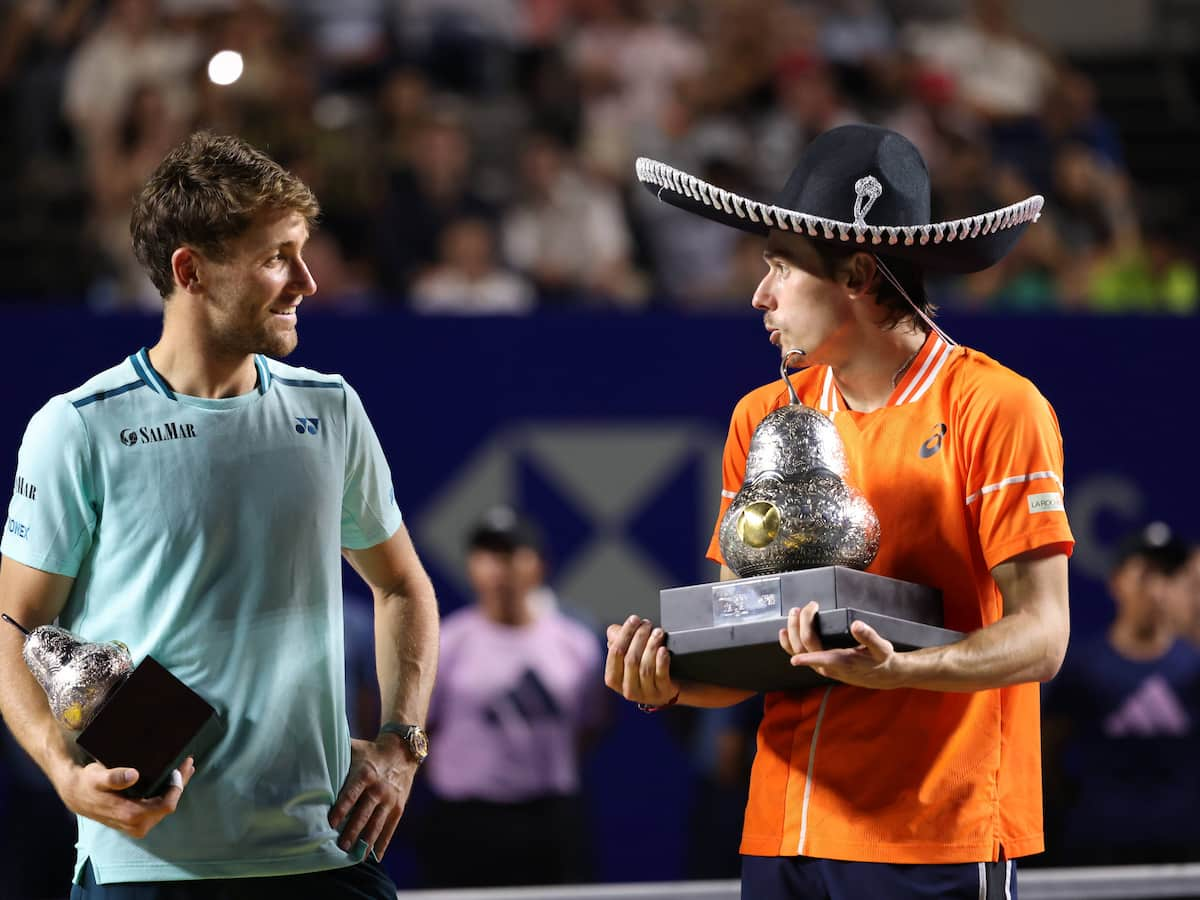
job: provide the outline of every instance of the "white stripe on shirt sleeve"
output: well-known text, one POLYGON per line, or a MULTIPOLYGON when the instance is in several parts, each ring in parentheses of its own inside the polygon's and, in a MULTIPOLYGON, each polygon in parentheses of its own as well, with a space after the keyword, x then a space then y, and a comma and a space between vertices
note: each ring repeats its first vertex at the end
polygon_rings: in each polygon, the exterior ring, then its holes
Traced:
POLYGON ((965 502, 968 506, 983 495, 995 492, 1011 485, 1025 483, 1041 479, 1050 479, 1058 485, 1060 491, 1063 491, 1063 484, 1058 475, 1050 471, 1041 471, 1008 477, 998 482, 985 486, 978 491, 968 496, 965 502))

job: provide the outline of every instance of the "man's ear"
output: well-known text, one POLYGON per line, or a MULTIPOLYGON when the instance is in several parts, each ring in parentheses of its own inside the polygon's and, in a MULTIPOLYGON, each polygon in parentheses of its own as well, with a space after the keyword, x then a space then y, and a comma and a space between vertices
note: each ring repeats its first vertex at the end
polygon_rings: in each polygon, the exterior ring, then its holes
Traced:
POLYGON ((856 294, 875 293, 878 271, 878 267, 871 254, 860 252, 855 254, 844 264, 848 290, 856 294))
POLYGON ((198 253, 191 248, 184 246, 176 249, 171 258, 171 266, 176 289, 182 289, 185 293, 195 294, 200 293, 202 287, 200 270, 201 266, 201 260, 198 253))

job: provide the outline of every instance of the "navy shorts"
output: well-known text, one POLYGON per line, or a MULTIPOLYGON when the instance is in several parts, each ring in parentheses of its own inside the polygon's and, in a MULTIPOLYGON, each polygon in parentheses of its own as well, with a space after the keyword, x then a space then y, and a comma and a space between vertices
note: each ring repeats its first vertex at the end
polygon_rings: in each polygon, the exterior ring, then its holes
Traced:
POLYGON ((893 900, 1017 900, 1016 866, 1013 860, 985 863, 939 864, 898 864, 838 861, 801 857, 768 857, 742 856, 741 897, 756 900, 863 900, 867 898, 887 898, 893 900))
POLYGON ((72 887, 70 900, 296 900, 300 898, 317 898, 334 900, 396 900, 397 888, 380 864, 370 860, 353 866, 300 875, 252 878, 156 882, 118 883, 97 885, 90 862, 85 863, 80 882, 72 887))

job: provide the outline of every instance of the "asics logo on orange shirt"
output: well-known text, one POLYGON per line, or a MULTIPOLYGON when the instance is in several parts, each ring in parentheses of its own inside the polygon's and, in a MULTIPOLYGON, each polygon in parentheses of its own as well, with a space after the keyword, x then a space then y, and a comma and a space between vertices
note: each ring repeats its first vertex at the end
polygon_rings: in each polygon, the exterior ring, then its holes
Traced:
POLYGON ((929 458, 938 452, 942 445, 943 437, 948 429, 944 423, 939 423, 933 430, 931 434, 921 445, 919 451, 920 458, 929 458))

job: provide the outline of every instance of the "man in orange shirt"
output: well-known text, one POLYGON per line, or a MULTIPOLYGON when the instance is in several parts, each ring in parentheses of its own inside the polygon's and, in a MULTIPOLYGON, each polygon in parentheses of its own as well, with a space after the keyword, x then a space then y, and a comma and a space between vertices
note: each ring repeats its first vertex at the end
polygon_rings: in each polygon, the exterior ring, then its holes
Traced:
MULTIPOLYGON (((802 356, 806 368, 788 377, 802 402, 829 415, 846 443, 851 482, 865 494, 881 520, 881 547, 868 571, 940 588, 947 626, 967 636, 947 646, 902 653, 863 622, 854 623, 857 648, 825 650, 814 626, 817 603, 791 611, 779 639, 792 661, 833 679, 829 687, 767 694, 742 839, 743 895, 756 898, 1015 897, 1015 858, 1043 851, 1038 684, 1058 671, 1068 640, 1067 560, 1074 544, 1064 511, 1062 442, 1053 409, 1030 382, 977 351, 958 346, 934 325, 922 282, 924 270, 976 271, 1000 259, 1041 209, 1041 197, 968 219, 930 224, 928 174, 919 153, 904 137, 881 128, 853 124, 824 133, 808 147, 774 207, 731 194, 663 164, 639 159, 638 176, 660 199, 736 227, 766 235, 767 273, 752 298, 774 345, 802 356)), ((746 698, 747 692, 674 680, 662 630, 635 616, 608 629, 607 685, 650 709, 668 705, 723 706, 746 698)), ((747 394, 735 408, 725 449, 721 516, 743 481, 750 438, 763 416, 788 402, 786 387, 775 381, 747 394)), ((715 534, 708 554, 731 579, 715 534)))

